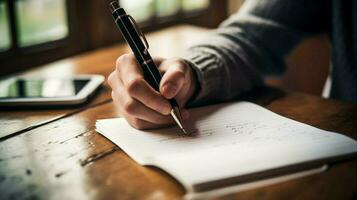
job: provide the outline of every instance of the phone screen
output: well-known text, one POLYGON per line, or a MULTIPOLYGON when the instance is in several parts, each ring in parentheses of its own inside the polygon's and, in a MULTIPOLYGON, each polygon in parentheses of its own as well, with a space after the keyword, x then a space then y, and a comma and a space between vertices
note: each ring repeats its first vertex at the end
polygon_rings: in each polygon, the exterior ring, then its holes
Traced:
POLYGON ((48 98, 65 97, 74 96, 80 92, 83 88, 90 80, 86 80, 62 79, 50 78, 52 79, 17 79, 10 81, 4 81, 0 82, 0 99, 9 98, 48 98))

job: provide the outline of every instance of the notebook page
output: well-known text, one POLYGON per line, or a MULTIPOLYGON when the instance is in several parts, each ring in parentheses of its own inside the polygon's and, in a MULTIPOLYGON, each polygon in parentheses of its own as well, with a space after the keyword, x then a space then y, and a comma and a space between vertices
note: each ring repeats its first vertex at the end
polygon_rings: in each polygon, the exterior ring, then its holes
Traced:
POLYGON ((101 133, 123 149, 135 160, 141 164, 155 164, 176 177, 181 182, 185 185, 192 185, 243 174, 252 173, 317 159, 357 152, 357 143, 348 137, 334 133, 325 131, 285 118, 257 105, 246 102, 241 102, 191 109, 191 130, 196 130, 193 136, 182 136, 180 131, 176 128, 171 128, 147 131, 142 131, 131 128, 124 119, 112 119, 98 121, 97 128, 101 133))

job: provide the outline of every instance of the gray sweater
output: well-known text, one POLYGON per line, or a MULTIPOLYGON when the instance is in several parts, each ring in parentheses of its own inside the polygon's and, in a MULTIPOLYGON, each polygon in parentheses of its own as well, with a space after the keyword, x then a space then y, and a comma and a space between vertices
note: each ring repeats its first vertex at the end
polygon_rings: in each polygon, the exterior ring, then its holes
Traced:
POLYGON ((247 0, 238 13, 232 16, 227 20, 203 42, 191 48, 185 58, 190 62, 196 72, 200 86, 197 95, 191 103, 198 104, 230 100, 237 97, 243 92, 263 84, 262 75, 281 74, 286 70, 285 56, 305 37, 323 33, 329 33, 332 46, 332 68, 331 73, 332 83, 330 97, 336 99, 347 101, 357 102, 357 1, 353 0, 247 0))

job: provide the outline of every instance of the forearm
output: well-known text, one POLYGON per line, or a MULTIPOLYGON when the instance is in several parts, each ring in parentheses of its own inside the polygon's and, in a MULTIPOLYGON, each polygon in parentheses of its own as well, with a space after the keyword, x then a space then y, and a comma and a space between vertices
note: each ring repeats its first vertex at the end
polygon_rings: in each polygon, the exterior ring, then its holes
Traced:
POLYGON ((200 88, 196 97, 191 102, 195 104, 199 104, 232 100, 244 92, 252 89, 263 84, 263 75, 270 74, 280 74, 285 71, 284 52, 289 47, 279 46, 275 46, 276 39, 275 36, 280 34, 279 38, 289 38, 291 41, 282 41, 283 44, 290 45, 298 40, 295 35, 286 30, 281 30, 285 28, 274 24, 266 25, 258 19, 247 16, 234 16, 226 22, 218 29, 209 35, 206 40, 195 46, 189 49, 185 58, 189 61, 196 72, 200 88), (266 32, 254 33, 250 32, 255 29, 258 31, 264 29, 268 29, 271 34, 275 32, 277 33, 268 36, 266 32))
POLYGON ((198 46, 191 49, 190 50, 185 58, 194 70, 197 78, 197 87, 195 96, 189 101, 190 105, 199 105, 230 100, 235 98, 241 94, 242 92, 250 90, 255 87, 263 84, 262 77, 259 72, 249 60, 245 57, 243 51, 239 56, 234 53, 224 49, 216 50, 219 46, 211 47, 198 47, 198 46))
POLYGON ((191 100, 191 104, 198 104, 230 100, 238 96, 243 92, 263 84, 263 75, 276 74, 281 74, 286 70, 285 58, 294 46, 301 41, 303 37, 317 33, 321 30, 311 26, 308 22, 312 20, 316 20, 315 25, 322 18, 318 12, 323 3, 314 1, 310 2, 294 2, 281 0, 261 1, 249 0, 239 13, 233 16, 221 25, 219 29, 210 34, 207 39, 203 41, 189 50, 185 59, 192 64, 190 65, 195 69, 200 87, 197 96, 191 100))

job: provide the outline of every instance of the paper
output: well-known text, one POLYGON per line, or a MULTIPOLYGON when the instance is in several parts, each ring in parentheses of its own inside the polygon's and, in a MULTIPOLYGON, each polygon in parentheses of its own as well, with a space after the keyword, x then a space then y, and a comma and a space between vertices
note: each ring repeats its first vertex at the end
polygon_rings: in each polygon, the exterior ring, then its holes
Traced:
POLYGON ((151 164, 161 168, 174 176, 190 190, 196 185, 221 179, 260 172, 285 166, 357 152, 357 142, 343 135, 325 131, 285 118, 257 105, 246 102, 241 102, 191 109, 190 129, 197 132, 191 136, 183 136, 179 129, 175 127, 157 130, 143 131, 134 129, 123 119, 116 119, 98 120, 97 125, 97 130, 128 153, 132 158, 141 164, 151 164))

